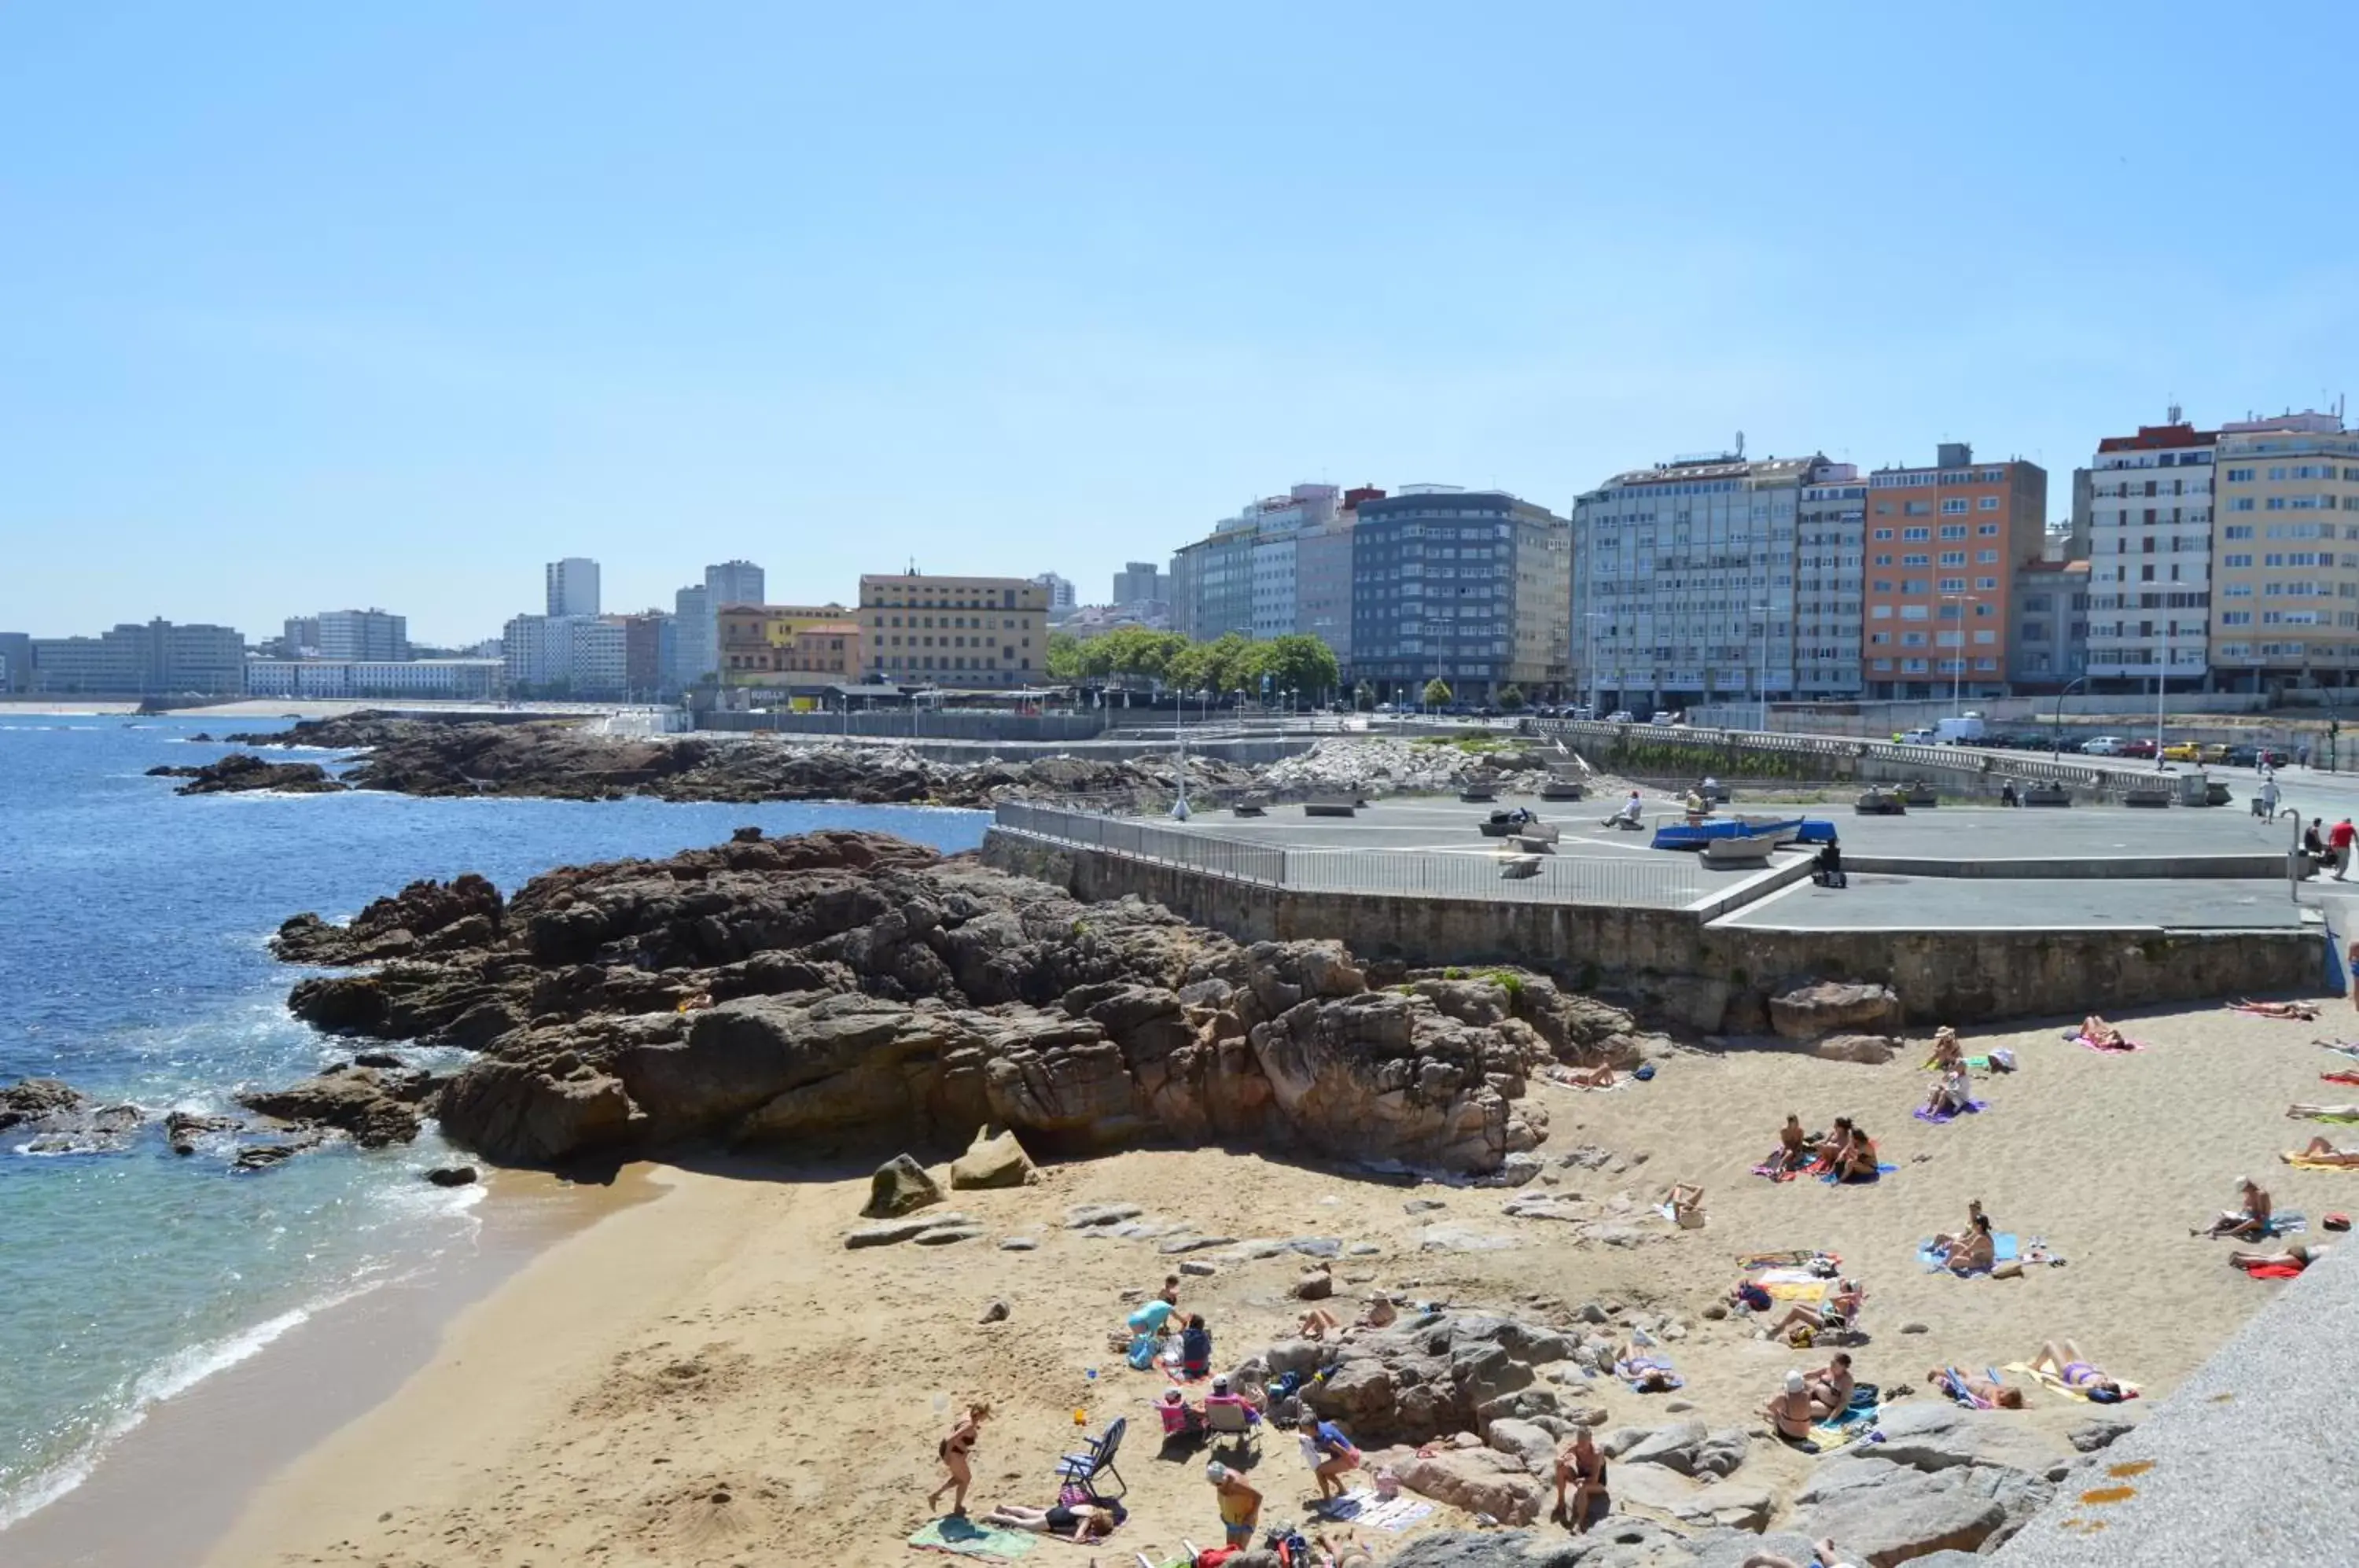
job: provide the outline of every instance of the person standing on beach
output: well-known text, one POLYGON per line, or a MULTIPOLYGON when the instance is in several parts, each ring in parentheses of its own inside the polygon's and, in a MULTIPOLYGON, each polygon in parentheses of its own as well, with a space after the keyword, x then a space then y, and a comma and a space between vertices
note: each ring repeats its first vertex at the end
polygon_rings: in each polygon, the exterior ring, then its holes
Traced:
POLYGON ((979 1401, 969 1404, 962 1420, 938 1446, 938 1456, 949 1472, 949 1478, 929 1495, 927 1505, 931 1508, 945 1490, 955 1488, 952 1515, 965 1515, 965 1497, 973 1478, 970 1455, 979 1437, 980 1425, 991 1415, 990 1405, 979 1401))
POLYGON ((1214 1489, 1228 1548, 1240 1552, 1249 1549, 1264 1497, 1243 1476, 1221 1462, 1215 1461, 1207 1465, 1205 1475, 1214 1489))

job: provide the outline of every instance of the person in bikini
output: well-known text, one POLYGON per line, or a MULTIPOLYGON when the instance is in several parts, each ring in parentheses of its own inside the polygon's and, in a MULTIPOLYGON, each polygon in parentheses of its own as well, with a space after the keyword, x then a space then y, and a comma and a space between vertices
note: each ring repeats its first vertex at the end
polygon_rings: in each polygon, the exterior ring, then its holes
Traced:
POLYGON ((1847 1410, 1857 1385, 1849 1353, 1838 1352, 1826 1367, 1808 1378, 1810 1396, 1814 1412, 1822 1420, 1839 1416, 1847 1410))
POLYGON ((2241 999, 2231 1005, 2231 1009, 2267 1018, 2301 1021, 2315 1021, 2320 1016, 2316 1005, 2305 1002, 2257 1002, 2247 999, 2241 999))
POLYGON ((1879 1173, 1876 1145, 1864 1131, 1854 1123, 1848 1125, 1849 1141, 1836 1158, 1836 1170, 1842 1182, 1875 1181, 1879 1173))
POLYGON ((1798 1114, 1790 1113, 1778 1135, 1780 1150, 1776 1162, 1777 1169, 1790 1171, 1801 1170, 1815 1162, 1819 1153, 1819 1147, 1805 1131, 1798 1114))
POLYGON ((2099 1402, 2116 1402, 2127 1396, 2121 1384, 2085 1358, 2074 1340, 2049 1341, 2028 1364, 2035 1371, 2049 1371, 2068 1388, 2099 1402))
POLYGON ((2024 1391, 2019 1388, 2005 1385, 1991 1377, 1957 1373, 1949 1368, 1934 1367, 1926 1374, 1927 1381, 1936 1388, 1966 1398, 1982 1407, 2018 1410, 2025 1406, 2024 1391))
POLYGON ((1593 1443, 1589 1426, 1577 1426, 1571 1438, 1558 1449, 1554 1470, 1556 1497, 1552 1518, 1579 1533, 1586 1533, 1595 1515, 1601 1518, 1610 1504, 1607 1488, 1607 1463, 1593 1443), (1572 1489, 1571 1502, 1567 1497, 1568 1486, 1572 1489))
POLYGON ((1046 1508, 1032 1508, 1018 1505, 1002 1505, 984 1517, 984 1522, 1029 1532, 1058 1536, 1079 1544, 1099 1539, 1112 1532, 1126 1517, 1126 1510, 1119 1501, 1102 1504, 1053 1505, 1046 1508))
POLYGON ((1806 1304, 1798 1304, 1789 1309, 1785 1317, 1767 1331, 1767 1337, 1775 1339, 1786 1338, 1797 1326, 1808 1328, 1813 1334, 1846 1329, 1854 1322, 1864 1298, 1864 1293, 1854 1279, 1839 1279, 1834 1294, 1821 1306, 1815 1308, 1806 1304))
POLYGON ((2299 1272, 2331 1250, 2327 1245, 2293 1244, 2277 1253, 2264 1253, 2242 1249, 2231 1253, 2229 1260, 2232 1266, 2245 1269, 2267 1267, 2279 1268, 2290 1267, 2299 1272))
POLYGON ((1962 1275, 1993 1268, 1995 1263, 1995 1240, 1987 1216, 1976 1214, 1971 1233, 1945 1247, 1937 1248, 1937 1255, 1942 1266, 1954 1273, 1962 1275))
POLYGON ((1935 1250, 1940 1251, 1967 1240, 1973 1236, 1984 1218, 1984 1210, 1980 1199, 1969 1201, 1969 1224, 1959 1232, 1937 1235, 1932 1241, 1935 1250))
POLYGON ((2299 1160, 2316 1164, 2359 1167, 2359 1149, 2343 1149, 2336 1147, 2324 1136, 2315 1137, 2299 1154, 2281 1156, 2288 1160, 2299 1160))
POLYGON ((1943 1025, 1937 1031, 1933 1043, 1930 1069, 1938 1073, 1945 1073, 1953 1068, 1962 1068, 1965 1062, 1965 1055, 1958 1040, 1954 1029, 1943 1025))
POLYGON ((964 1516, 965 1497, 972 1480, 971 1454, 979 1437, 980 1426, 992 1413, 988 1403, 979 1401, 969 1404, 964 1414, 950 1434, 938 1444, 938 1457, 949 1472, 949 1478, 929 1496, 928 1506, 932 1508, 944 1490, 955 1489, 952 1515, 964 1516))
POLYGON ((1783 1391, 1770 1399, 1764 1412, 1777 1434, 1795 1441, 1807 1441, 1818 1417, 1806 1376, 1798 1369, 1787 1373, 1783 1391))
POLYGON ((2092 1044, 2106 1050, 2127 1050, 2131 1044, 2122 1031, 2097 1015, 2092 1014, 2084 1018, 2079 1032, 2081 1038, 2092 1044))

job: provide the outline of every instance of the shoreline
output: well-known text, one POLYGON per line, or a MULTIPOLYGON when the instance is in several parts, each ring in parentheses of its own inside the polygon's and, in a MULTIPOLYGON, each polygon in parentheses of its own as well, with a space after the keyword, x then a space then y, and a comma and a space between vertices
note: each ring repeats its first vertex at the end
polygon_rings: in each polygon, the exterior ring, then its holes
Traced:
POLYGON ((158 1562, 191 1562, 226 1531, 270 1478, 397 1393, 406 1378, 432 1361, 451 1323, 556 1246, 658 1195, 643 1173, 632 1168, 606 1186, 567 1182, 530 1171, 493 1171, 471 1228, 397 1276, 255 1326, 216 1348, 221 1355, 258 1339, 251 1349, 138 1410, 128 1426, 99 1449, 78 1481, 0 1531, 0 1560, 38 1562, 60 1568, 150 1568, 158 1562))

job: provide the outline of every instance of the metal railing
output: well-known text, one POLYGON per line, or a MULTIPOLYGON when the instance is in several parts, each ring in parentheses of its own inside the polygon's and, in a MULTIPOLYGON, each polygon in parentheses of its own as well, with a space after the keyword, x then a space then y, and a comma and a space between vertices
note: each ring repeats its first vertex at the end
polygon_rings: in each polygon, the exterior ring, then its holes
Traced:
POLYGON ((1502 865, 1515 850, 1514 840, 1483 841, 1498 847, 1430 851, 1308 849, 1263 844, 1130 818, 1011 801, 995 807, 996 826, 1047 841, 1094 848, 1147 863, 1178 866, 1241 882, 1305 891, 1655 909, 1680 909, 1741 878, 1742 871, 1707 872, 1695 855, 1680 854, 1647 859, 1543 854, 1536 875, 1504 877, 1502 865))

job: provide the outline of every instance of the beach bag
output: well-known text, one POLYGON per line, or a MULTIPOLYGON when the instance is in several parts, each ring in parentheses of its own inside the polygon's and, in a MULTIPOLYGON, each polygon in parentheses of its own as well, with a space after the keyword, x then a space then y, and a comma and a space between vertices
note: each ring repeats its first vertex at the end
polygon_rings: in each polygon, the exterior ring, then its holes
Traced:
POLYGON ((1756 1284, 1747 1282, 1739 1286, 1737 1293, 1740 1302, 1750 1311, 1757 1312, 1769 1311, 1774 1301, 1766 1289, 1756 1284))
POLYGON ((2002 1073, 2013 1073, 2017 1069, 2015 1056, 2011 1050, 2005 1048, 1996 1048, 1988 1052, 1987 1059, 1993 1071, 2002 1073))

